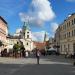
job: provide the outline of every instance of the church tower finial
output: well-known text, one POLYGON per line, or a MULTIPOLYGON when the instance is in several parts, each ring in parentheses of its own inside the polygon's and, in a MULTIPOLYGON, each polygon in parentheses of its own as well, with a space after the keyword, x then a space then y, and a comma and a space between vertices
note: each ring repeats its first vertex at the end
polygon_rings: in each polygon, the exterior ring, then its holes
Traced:
POLYGON ((28 22, 24 22, 23 29, 25 30, 29 30, 30 28, 29 27, 29 23, 28 22))
POLYGON ((45 30, 44 38, 44 42, 48 41, 48 36, 46 31, 45 30))

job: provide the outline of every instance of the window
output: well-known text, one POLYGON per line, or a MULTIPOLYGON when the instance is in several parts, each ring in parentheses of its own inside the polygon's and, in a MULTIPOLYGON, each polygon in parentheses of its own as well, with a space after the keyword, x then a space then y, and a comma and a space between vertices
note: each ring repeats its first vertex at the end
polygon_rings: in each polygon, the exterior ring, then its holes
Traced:
POLYGON ((68 27, 68 22, 67 24, 67 29, 68 27))
POLYGON ((67 32, 67 36, 68 38, 68 34, 67 32))
POLYGON ((27 35, 27 38, 29 38, 29 35, 27 35))
POLYGON ((65 37, 66 39, 66 35, 65 33, 65 37))
POLYGON ((28 46, 28 41, 27 44, 28 46))
POLYGON ((70 36, 70 31, 69 33, 69 38, 70 36))
POLYGON ((62 44, 61 46, 61 53, 62 51, 62 44))
POLYGON ((25 33, 24 34, 25 36, 25 33))
POLYGON ((27 33, 29 33, 28 31, 27 33))
POLYGON ((72 31, 72 37, 73 35, 73 29, 72 31))
POLYGON ((69 22, 69 28, 70 26, 70 20, 69 22))
POLYGON ((74 37, 75 35, 75 28, 74 30, 74 37))
POLYGON ((68 43, 68 51, 69 53, 70 46, 68 43))
POLYGON ((65 49, 65 44, 64 46, 64 51, 65 49))
POLYGON ((73 24, 73 19, 72 21, 72 26, 73 24))
POLYGON ((75 23, 75 17, 74 19, 74 25, 75 23))

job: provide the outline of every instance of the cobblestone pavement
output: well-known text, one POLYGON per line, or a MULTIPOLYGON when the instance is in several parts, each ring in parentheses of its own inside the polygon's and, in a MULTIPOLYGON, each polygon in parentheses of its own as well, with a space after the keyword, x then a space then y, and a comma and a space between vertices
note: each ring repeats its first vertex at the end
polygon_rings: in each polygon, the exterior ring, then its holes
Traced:
MULTIPOLYGON (((62 56, 44 56, 46 57, 42 56, 40 58, 40 64, 59 64, 57 63, 62 64, 72 64, 74 60, 70 59, 66 59, 62 56)), ((5 64, 36 64, 37 62, 36 58, 17 58, 7 57, 9 58, 4 57, 0 57, 0 63, 5 64)))
POLYGON ((11 58, 1 58, 0 56, 0 75, 75 75, 75 67, 73 65, 73 61, 75 60, 67 59, 63 58, 65 57, 59 56, 48 56, 44 57, 41 57, 40 61, 40 65, 37 65, 36 62, 36 58, 17 58, 19 59, 11 58))

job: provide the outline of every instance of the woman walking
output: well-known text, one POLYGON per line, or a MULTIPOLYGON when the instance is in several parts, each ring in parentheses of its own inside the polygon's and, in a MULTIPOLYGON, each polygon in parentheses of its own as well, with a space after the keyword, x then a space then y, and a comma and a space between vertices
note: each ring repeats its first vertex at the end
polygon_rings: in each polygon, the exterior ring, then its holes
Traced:
POLYGON ((40 55, 40 51, 39 52, 38 48, 36 52, 37 64, 39 64, 40 55))

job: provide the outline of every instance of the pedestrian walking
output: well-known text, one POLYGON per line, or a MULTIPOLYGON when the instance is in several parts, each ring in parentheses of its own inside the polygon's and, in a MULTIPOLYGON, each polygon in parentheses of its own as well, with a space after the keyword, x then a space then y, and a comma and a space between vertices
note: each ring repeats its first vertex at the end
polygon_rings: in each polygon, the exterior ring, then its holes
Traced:
POLYGON ((29 56, 28 51, 24 52, 27 54, 25 54, 27 58, 29 56))
POLYGON ((40 51, 38 49, 36 52, 37 64, 39 64, 40 55, 40 51))
POLYGON ((65 58, 67 58, 68 54, 67 47, 65 50, 65 58))
POLYGON ((25 49, 26 48, 22 47, 21 48, 22 57, 25 57, 25 49))
POLYGON ((25 57, 25 50, 22 50, 22 57, 25 57))

